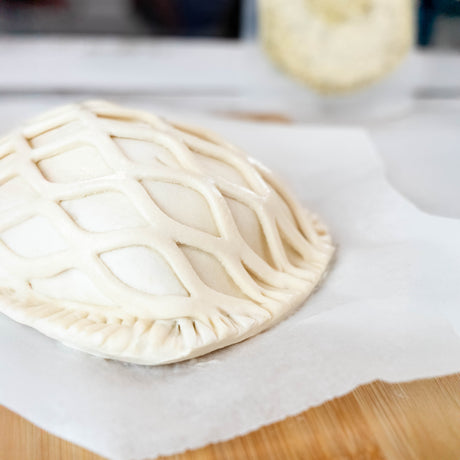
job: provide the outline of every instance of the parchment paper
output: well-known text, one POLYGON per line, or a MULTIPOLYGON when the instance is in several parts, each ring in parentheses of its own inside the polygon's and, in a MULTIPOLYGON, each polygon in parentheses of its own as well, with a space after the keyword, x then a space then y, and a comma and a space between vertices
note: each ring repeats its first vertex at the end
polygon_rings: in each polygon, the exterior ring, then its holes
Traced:
POLYGON ((153 368, 123 364, 94 357, 67 348, 31 329, 0 316, 0 402, 51 432, 110 458, 119 459, 136 459, 174 453, 236 436, 346 393, 358 385, 377 379, 400 381, 460 371, 460 327, 460 221, 426 215, 391 188, 384 178, 382 166, 365 133, 354 129, 264 125, 206 120, 207 125, 225 135, 283 176, 306 205, 320 214, 330 227, 338 248, 335 264, 321 288, 293 315, 276 327, 242 343, 186 363, 153 368))

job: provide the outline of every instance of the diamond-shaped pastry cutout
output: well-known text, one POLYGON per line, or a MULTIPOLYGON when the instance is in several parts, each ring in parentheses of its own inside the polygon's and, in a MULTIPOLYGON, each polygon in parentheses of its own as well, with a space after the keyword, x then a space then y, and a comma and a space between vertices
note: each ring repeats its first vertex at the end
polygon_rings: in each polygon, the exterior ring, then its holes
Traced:
POLYGON ((266 238, 259 220, 255 212, 243 203, 228 197, 225 197, 228 205, 241 235, 248 245, 263 259, 273 266, 273 262, 266 238))
POLYGON ((292 222, 293 225, 297 226, 297 222, 290 208, 286 202, 274 188, 270 185, 269 186, 269 187, 276 202, 276 206, 277 206, 284 217, 292 222))
POLYGON ((124 283, 129 286, 140 291, 155 295, 169 295, 188 296, 188 293, 171 268, 164 258, 154 250, 143 246, 129 246, 100 254, 100 258, 116 277, 124 283))
POLYGON ((25 204, 28 204, 33 198, 38 196, 37 192, 23 179, 17 175, 0 186, 0 212, 15 208, 25 204))
POLYGON ((142 182, 149 194, 163 212, 173 219, 183 224, 214 235, 219 236, 218 230, 209 205, 205 198, 198 192, 188 187, 182 185, 160 181, 146 180, 142 182))
POLYGON ((59 126, 54 127, 45 131, 36 136, 32 137, 28 139, 29 145, 33 148, 37 148, 43 145, 49 144, 51 142, 57 141, 60 139, 64 139, 79 134, 85 128, 80 121, 75 120, 66 124, 59 126))
POLYGON ((83 198, 62 201, 60 204, 79 226, 88 231, 93 232, 102 232, 142 226, 146 225, 146 221, 144 220, 128 198, 123 193, 110 191, 89 195, 83 198))
POLYGON ((202 167, 204 172, 208 175, 212 177, 216 176, 225 179, 231 183, 240 185, 246 188, 251 188, 243 176, 238 170, 228 163, 226 163, 212 157, 204 155, 194 152, 197 159, 202 167))
POLYGON ((205 284, 216 291, 232 296, 245 298, 245 296, 229 275, 220 262, 211 254, 190 246, 182 245, 180 247, 193 267, 195 271, 203 282, 205 284))
POLYGON ((131 161, 151 166, 166 165, 166 166, 175 167, 179 165, 169 150, 157 143, 134 139, 113 137, 113 141, 119 146, 123 152, 131 161))
POLYGON ((50 182, 67 183, 82 181, 109 175, 113 172, 103 159, 94 146, 90 145, 81 145, 70 149, 52 157, 39 161, 37 164, 44 177, 50 182))
POLYGON ((0 236, 6 245, 15 253, 28 258, 41 257, 61 251, 67 248, 68 246, 60 234, 56 231, 47 218, 40 216, 35 216, 4 231, 0 236))
POLYGON ((281 238, 284 250, 289 261, 294 267, 301 268, 305 265, 305 260, 302 256, 289 242, 281 233, 281 238))
POLYGON ((77 302, 87 303, 91 305, 103 305, 114 306, 113 302, 102 294, 99 291, 89 277, 77 269, 69 269, 55 276, 47 278, 41 278, 31 279, 30 283, 33 289, 39 293, 55 299, 62 299, 77 302))

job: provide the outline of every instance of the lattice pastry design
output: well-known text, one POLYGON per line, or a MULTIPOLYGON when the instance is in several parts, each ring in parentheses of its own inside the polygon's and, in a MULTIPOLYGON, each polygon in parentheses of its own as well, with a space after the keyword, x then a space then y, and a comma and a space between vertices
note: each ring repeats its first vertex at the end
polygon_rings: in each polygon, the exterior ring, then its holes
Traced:
POLYGON ((281 319, 308 296, 324 274, 333 250, 327 231, 312 214, 306 212, 268 171, 238 149, 208 131, 169 122, 145 112, 130 110, 102 101, 91 101, 78 105, 69 105, 46 113, 0 140, 0 311, 70 346, 101 356, 144 364, 160 364, 188 359, 242 340, 263 330, 281 319))

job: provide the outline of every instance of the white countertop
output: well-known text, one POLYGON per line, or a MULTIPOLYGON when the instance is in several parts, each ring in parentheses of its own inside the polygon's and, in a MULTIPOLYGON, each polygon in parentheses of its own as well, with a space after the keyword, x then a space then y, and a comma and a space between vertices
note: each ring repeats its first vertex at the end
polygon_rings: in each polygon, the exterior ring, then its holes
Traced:
POLYGON ((230 112, 278 112, 300 123, 362 125, 370 132, 386 165, 389 179, 397 188, 424 210, 452 217, 460 217, 460 180, 460 54, 413 53, 393 75, 371 88, 355 95, 338 98, 323 98, 278 71, 254 43, 211 40, 175 41, 159 39, 80 38, 49 37, 1 37, 0 42, 0 131, 5 131, 19 121, 49 106, 90 97, 100 97, 142 107, 165 107, 183 111, 230 112))

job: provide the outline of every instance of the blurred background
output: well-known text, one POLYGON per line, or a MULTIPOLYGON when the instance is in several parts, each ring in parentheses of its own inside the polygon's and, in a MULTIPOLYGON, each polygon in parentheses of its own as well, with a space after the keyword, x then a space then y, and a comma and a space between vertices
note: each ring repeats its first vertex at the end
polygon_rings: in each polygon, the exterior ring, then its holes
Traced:
POLYGON ((358 126, 366 129, 383 158, 389 179, 395 187, 425 210, 452 217, 460 217, 460 201, 445 198, 460 196, 459 170, 460 72, 460 0, 25 0, 0 0, 0 132, 5 132, 26 118, 59 104, 91 98, 104 98, 118 103, 163 113, 183 113, 185 119, 199 119, 199 115, 261 121, 304 124, 358 126), (305 12, 308 3, 309 18, 305 12))
MULTIPOLYGON (((101 34, 139 36, 217 37, 237 40, 252 37, 256 34, 256 0, 67 0, 0 0, 0 34, 101 34)), ((452 49, 460 49, 460 0, 421 0, 416 3, 417 42, 419 46, 452 49)))

